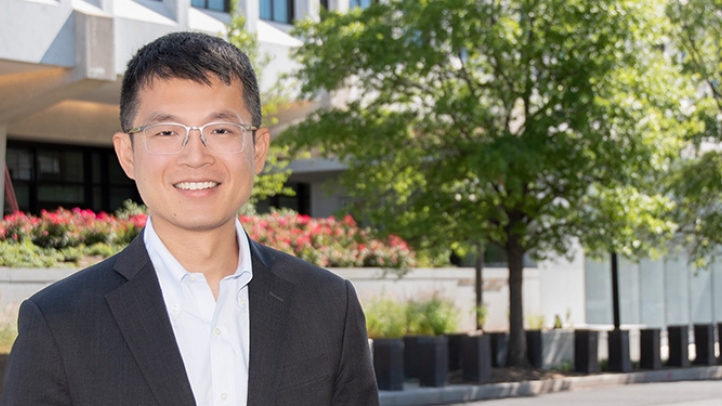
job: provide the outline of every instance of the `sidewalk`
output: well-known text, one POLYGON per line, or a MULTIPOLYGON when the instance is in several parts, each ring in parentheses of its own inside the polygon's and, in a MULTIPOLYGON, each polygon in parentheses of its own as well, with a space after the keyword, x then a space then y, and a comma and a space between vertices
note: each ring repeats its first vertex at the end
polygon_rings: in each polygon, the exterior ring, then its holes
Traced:
POLYGON ((604 373, 587 376, 519 382, 498 383, 479 385, 463 385, 455 384, 440 388, 422 388, 406 382, 404 391, 380 391, 381 406, 411 406, 440 405, 490 399, 518 396, 530 396, 546 393, 615 386, 635 383, 664 382, 691 380, 705 380, 722 379, 722 366, 704 366, 702 367, 674 368, 667 368, 659 370, 624 373, 604 373))

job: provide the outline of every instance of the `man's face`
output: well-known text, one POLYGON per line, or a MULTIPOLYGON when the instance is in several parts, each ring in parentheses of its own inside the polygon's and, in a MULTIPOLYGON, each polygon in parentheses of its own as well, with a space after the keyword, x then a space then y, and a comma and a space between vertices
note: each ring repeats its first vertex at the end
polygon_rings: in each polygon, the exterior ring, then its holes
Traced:
MULTIPOLYGON (((254 176, 263 169, 270 136, 266 129, 256 131, 255 145, 250 130, 246 135, 242 152, 235 154, 214 154, 202 143, 199 131, 192 129, 187 143, 178 155, 155 155, 147 153, 143 133, 136 133, 133 146, 129 134, 117 133, 114 137, 115 150, 126 175, 135 181, 141 195, 153 218, 154 227, 158 230, 186 231, 209 231, 232 225, 238 210, 249 198, 253 184, 254 176)), ((244 107, 242 85, 236 79, 228 86, 211 74, 211 86, 184 79, 156 79, 138 92, 139 106, 133 122, 134 128, 162 122, 174 122, 190 126, 201 126, 213 121, 234 122, 251 125, 251 113, 244 107)))

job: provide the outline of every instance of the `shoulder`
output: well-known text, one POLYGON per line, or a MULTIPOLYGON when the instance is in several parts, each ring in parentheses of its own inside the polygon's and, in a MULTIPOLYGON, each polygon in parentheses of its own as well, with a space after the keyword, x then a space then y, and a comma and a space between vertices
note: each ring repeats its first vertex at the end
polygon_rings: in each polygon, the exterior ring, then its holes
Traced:
POLYGON ((81 308, 96 300, 105 300, 105 295, 119 286, 127 280, 113 270, 118 257, 116 255, 94 265, 79 271, 56 282, 32 295, 29 300, 33 302, 41 309, 56 309, 68 306, 81 308))

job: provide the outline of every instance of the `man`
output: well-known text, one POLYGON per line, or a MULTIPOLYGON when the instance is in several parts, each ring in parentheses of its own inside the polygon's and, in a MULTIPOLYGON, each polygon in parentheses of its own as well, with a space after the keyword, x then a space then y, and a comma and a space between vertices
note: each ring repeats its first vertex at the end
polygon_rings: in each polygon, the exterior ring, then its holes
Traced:
POLYGON ((151 216, 142 234, 118 255, 46 288, 22 304, 19 317, 19 334, 8 362, 1 405, 78 405, 99 406, 126 405, 242 405, 257 406, 280 405, 378 405, 378 395, 367 343, 363 313, 350 283, 312 265, 249 240, 237 219, 237 211, 249 199, 255 175, 263 168, 271 134, 262 127, 258 84, 247 56, 221 39, 197 33, 173 33, 144 46, 129 63, 121 90, 121 124, 124 131, 113 136, 116 153, 125 173, 134 180, 151 216))

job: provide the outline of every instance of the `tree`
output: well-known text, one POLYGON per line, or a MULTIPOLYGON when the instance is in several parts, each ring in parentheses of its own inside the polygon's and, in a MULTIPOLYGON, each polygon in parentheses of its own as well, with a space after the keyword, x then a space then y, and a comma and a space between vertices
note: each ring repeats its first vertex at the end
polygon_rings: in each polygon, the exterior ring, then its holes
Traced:
POLYGON ((722 242, 722 151, 718 148, 722 138, 722 45, 720 41, 722 34, 722 2, 718 0, 671 0, 666 9, 674 28, 675 59, 682 67, 690 82, 698 92, 684 101, 686 108, 694 118, 694 129, 688 138, 689 145, 686 156, 678 161, 671 172, 668 184, 669 193, 675 196, 678 203, 675 212, 675 220, 680 226, 679 236, 683 238, 696 265, 703 267, 709 264, 710 255, 712 259, 722 242))
MULTIPOLYGON (((267 154, 267 161, 263 172, 256 177, 250 201, 244 206, 244 210, 255 211, 255 206, 258 201, 271 196, 280 194, 292 196, 295 192, 285 185, 287 180, 290 175, 290 171, 287 167, 289 162, 288 155, 288 148, 276 143, 272 143, 267 154)), ((272 61, 272 57, 260 50, 256 33, 249 32, 246 28, 246 17, 232 9, 231 20, 226 27, 225 38, 231 43, 247 54, 254 68, 260 86, 264 70, 272 61)), ((270 89, 262 93, 261 97, 264 126, 270 126, 278 123, 275 115, 287 99, 287 96, 279 81, 270 89)))
POLYGON ((359 197, 356 212, 419 246, 462 246, 470 249, 481 242, 498 244, 506 254, 509 269, 510 313, 509 365, 526 365, 522 293, 523 260, 528 254, 540 259, 551 253, 567 253, 573 240, 578 239, 593 252, 617 251, 629 256, 652 247, 639 236, 669 233, 675 225, 663 217, 672 206, 656 185, 660 172, 678 151, 680 127, 678 109, 681 92, 677 72, 659 49, 667 25, 663 5, 643 0, 507 0, 391 0, 345 14, 327 13, 319 22, 301 21, 296 33, 306 41, 294 54, 301 66, 297 74, 306 96, 349 89, 361 96, 341 106, 323 109, 281 135, 296 150, 312 148, 324 156, 336 156, 349 167, 339 180, 347 193, 359 197))

